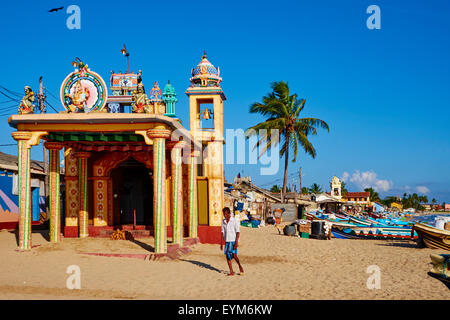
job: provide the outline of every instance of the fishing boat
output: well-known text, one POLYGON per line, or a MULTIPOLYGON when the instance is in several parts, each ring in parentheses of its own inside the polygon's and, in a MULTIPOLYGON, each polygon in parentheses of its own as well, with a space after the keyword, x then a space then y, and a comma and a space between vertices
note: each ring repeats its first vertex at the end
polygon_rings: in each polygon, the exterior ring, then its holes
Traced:
POLYGON ((413 229, 419 236, 419 240, 418 238, 419 245, 424 245, 430 248, 435 249, 442 249, 450 251, 450 231, 441 229, 428 225, 422 223, 416 222, 413 227, 413 229))
POLYGON ((432 268, 427 274, 441 281, 442 282, 450 289, 450 254, 431 254, 430 256, 431 260, 432 268))
POLYGON ((367 220, 359 218, 353 217, 355 216, 350 216, 349 218, 349 222, 359 225, 371 226, 374 223, 367 220))
POLYGON ((388 239, 407 240, 411 240, 418 239, 418 234, 412 231, 411 227, 392 226, 388 227, 384 226, 372 226, 348 224, 343 224, 333 223, 331 231, 335 238, 344 239, 365 239, 384 240, 388 239))

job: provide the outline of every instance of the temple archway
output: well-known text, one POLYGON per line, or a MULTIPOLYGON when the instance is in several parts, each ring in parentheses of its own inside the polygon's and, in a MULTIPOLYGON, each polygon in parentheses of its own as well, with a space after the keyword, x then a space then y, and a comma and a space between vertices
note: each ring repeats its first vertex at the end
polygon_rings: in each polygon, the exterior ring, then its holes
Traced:
POLYGON ((113 225, 134 225, 134 214, 136 214, 136 225, 153 225, 153 185, 152 170, 147 168, 144 164, 131 157, 126 160, 118 164, 115 168, 111 170, 110 176, 111 180, 113 201, 112 200, 113 214, 113 225))

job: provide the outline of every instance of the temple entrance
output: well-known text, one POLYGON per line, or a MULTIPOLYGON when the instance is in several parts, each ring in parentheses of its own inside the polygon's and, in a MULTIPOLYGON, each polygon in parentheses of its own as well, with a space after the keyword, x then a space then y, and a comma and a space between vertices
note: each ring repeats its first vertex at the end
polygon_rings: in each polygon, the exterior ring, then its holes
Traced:
POLYGON ((113 188, 113 209, 114 225, 129 225, 134 223, 134 211, 136 215, 136 225, 153 225, 153 186, 152 171, 146 168, 145 165, 133 159, 129 159, 121 164, 111 172, 113 188))

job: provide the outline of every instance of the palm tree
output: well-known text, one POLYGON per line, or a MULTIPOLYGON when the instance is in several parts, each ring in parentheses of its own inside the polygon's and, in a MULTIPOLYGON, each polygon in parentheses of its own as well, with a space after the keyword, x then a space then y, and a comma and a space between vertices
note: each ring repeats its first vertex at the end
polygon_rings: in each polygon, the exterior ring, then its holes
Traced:
POLYGON ((307 187, 302 187, 301 190, 301 194, 308 194, 309 191, 307 187))
POLYGON ((301 118, 300 113, 304 108, 306 99, 299 99, 297 94, 290 95, 289 87, 287 82, 281 81, 271 83, 272 92, 263 97, 262 102, 255 102, 250 105, 250 113, 258 113, 267 117, 267 120, 251 127, 246 130, 247 138, 253 135, 258 135, 260 130, 279 130, 277 135, 268 134, 264 136, 260 136, 255 147, 265 142, 266 144, 259 156, 263 154, 271 147, 279 142, 283 143, 280 152, 280 157, 285 156, 285 163, 283 187, 283 198, 286 193, 288 170, 289 150, 293 149, 293 157, 292 162, 296 162, 299 143, 303 150, 313 158, 316 156, 316 150, 308 139, 308 135, 317 135, 317 128, 322 128, 329 131, 329 126, 325 121, 315 118, 301 118))
POLYGON ((270 192, 275 193, 279 193, 280 191, 279 187, 277 186, 279 185, 273 185, 271 189, 270 188, 270 192))
POLYGON ((343 196, 347 196, 345 195, 349 192, 348 191, 346 187, 346 183, 342 181, 341 184, 341 195, 343 196))
POLYGON ((365 188, 364 190, 365 192, 369 192, 370 194, 370 198, 369 198, 371 202, 379 202, 380 200, 380 198, 378 192, 377 192, 371 187, 369 188, 365 188))
POLYGON ((309 192, 313 194, 317 194, 323 192, 321 186, 317 185, 319 184, 313 183, 309 189, 309 192))

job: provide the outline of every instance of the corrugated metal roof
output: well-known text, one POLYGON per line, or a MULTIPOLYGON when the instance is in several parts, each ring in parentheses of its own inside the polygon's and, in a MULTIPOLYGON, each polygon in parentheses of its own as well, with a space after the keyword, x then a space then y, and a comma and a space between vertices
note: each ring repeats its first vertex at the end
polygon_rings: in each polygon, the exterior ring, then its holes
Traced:
MULTIPOLYGON (((0 153, 0 168, 2 169, 13 170, 17 171, 18 169, 18 156, 8 154, 1 152, 0 153)), ((40 161, 32 160, 30 162, 30 167, 35 170, 44 173, 44 163, 40 161)))

